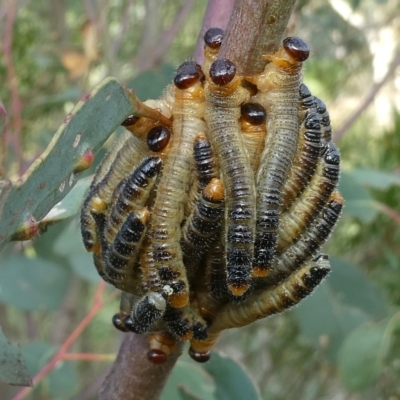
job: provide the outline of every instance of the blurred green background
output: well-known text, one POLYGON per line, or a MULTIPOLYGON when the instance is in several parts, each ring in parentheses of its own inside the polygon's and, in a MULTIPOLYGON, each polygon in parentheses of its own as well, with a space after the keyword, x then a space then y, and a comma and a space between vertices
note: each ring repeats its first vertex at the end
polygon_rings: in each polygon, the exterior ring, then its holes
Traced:
MULTIPOLYGON (((342 172, 340 189, 346 201, 344 214, 324 251, 331 255, 333 272, 312 296, 290 311, 239 330, 226 331, 216 348, 243 365, 260 392, 246 398, 277 399, 400 399, 400 191, 400 3, 395 0, 298 0, 288 28, 288 34, 299 36, 308 42, 313 52, 305 67, 305 81, 313 93, 325 101, 330 111, 336 141, 342 152, 342 172)), ((177 66, 192 56, 206 6, 206 1, 149 0, 145 1, 65 0, 55 1, 0 1, 0 26, 2 53, 0 60, 0 98, 8 115, 7 126, 0 112, 0 175, 2 179, 17 179, 44 149, 68 112, 79 99, 106 76, 113 75, 136 90, 141 99, 156 98, 170 81, 177 66)), ((29 242, 11 243, 0 256, 0 327, 10 340, 20 343, 30 372, 34 374, 45 364, 88 311, 99 278, 80 241, 77 215, 47 228, 47 232, 29 242)), ((187 399, 194 391, 202 400, 235 399, 235 384, 246 380, 243 370, 220 375, 221 369, 234 370, 237 366, 215 355, 215 365, 196 365, 185 356, 178 364, 163 399, 187 399), (175 388, 182 381, 188 390, 175 388)), ((36 399, 92 399, 111 362, 64 361, 27 398, 36 399)), ((119 305, 116 300, 106 306, 73 345, 73 352, 115 355, 122 336, 109 322, 119 305)), ((18 390, 0 382, 0 399, 10 399, 18 390)), ((77 204, 84 192, 77 187, 73 203, 77 204)), ((95 158, 98 164, 114 136, 95 158)))

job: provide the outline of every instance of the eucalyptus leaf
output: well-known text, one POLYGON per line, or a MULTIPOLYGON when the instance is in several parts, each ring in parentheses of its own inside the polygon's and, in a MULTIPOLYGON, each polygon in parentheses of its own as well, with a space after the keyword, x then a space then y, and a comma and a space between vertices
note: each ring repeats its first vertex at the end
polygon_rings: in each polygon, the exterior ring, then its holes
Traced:
POLYGON ((353 178, 358 182, 363 185, 369 186, 378 189, 386 189, 393 185, 400 185, 400 174, 396 173, 389 173, 384 171, 376 170, 369 168, 356 168, 346 173, 353 178))
POLYGON ((227 356, 214 352, 213 352, 210 360, 204 364, 204 368, 208 373, 212 375, 217 386, 216 393, 218 400, 240 400, 244 399, 249 400, 260 400, 261 396, 259 390, 249 374, 242 365, 227 356))
POLYGON ((19 345, 12 343, 6 338, 1 329, 0 330, 0 380, 11 385, 26 386, 32 386, 32 381, 28 369, 26 365, 19 345))
POLYGON ((0 268, 0 301, 23 310, 30 311, 48 311, 57 309, 61 304, 68 286, 71 274, 69 270, 39 258, 33 259, 29 259, 21 255, 14 255, 1 263, 0 268))
POLYGON ((178 360, 178 361, 169 378, 161 396, 161 400, 181 399, 180 393, 180 389, 183 385, 186 389, 185 390, 195 394, 200 400, 221 400, 215 396, 216 389, 214 380, 201 366, 185 361, 178 360))
POLYGON ((375 383, 382 371, 385 358, 389 350, 391 335, 388 331, 390 325, 387 320, 378 324, 369 323, 356 328, 346 339, 339 353, 339 366, 343 381, 348 389, 354 391, 366 389, 375 383))

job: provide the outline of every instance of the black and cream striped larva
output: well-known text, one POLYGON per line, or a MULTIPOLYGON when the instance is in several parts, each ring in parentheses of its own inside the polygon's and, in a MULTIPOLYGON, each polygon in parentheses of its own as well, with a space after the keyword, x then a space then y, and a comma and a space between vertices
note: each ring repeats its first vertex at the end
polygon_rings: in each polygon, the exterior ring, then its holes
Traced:
POLYGON ((225 188, 225 245, 228 288, 234 296, 241 296, 249 289, 251 281, 250 277, 254 243, 255 189, 253 174, 244 145, 239 125, 240 111, 240 106, 249 99, 249 92, 240 86, 241 80, 236 75, 236 69, 233 63, 228 60, 217 60, 210 66, 210 80, 205 86, 206 107, 204 117, 207 124, 209 136, 216 156, 219 162, 221 175, 225 188))
POLYGON ((268 277, 271 282, 281 281, 286 278, 301 265, 306 262, 318 251, 328 238, 338 220, 342 210, 344 202, 343 198, 338 191, 334 191, 330 197, 325 207, 315 218, 307 229, 284 251, 279 256, 274 269, 268 277))
POLYGON ((185 198, 181 195, 188 192, 190 179, 188 173, 193 168, 193 143, 197 134, 205 131, 205 124, 202 118, 204 111, 204 94, 202 86, 203 75, 199 66, 193 62, 186 62, 180 67, 174 80, 176 88, 175 92, 173 132, 169 146, 169 151, 164 161, 163 174, 157 189, 157 195, 154 203, 148 232, 141 261, 145 291, 158 291, 166 284, 171 292, 168 296, 168 300, 172 307, 177 308, 187 307, 189 300, 189 288, 180 245, 181 231, 180 227, 183 217, 185 198))
POLYGON ((276 53, 270 57, 270 62, 262 73, 254 80, 260 92, 255 96, 267 111, 267 129, 268 133, 264 150, 261 156, 260 167, 257 174, 256 182, 258 191, 256 232, 255 248, 253 266, 253 276, 258 277, 264 276, 269 272, 274 260, 283 186, 296 153, 298 137, 298 109, 299 89, 302 78, 302 62, 308 58, 309 49, 305 42, 298 38, 288 38, 283 41, 283 45, 276 53))
POLYGON ((219 29, 210 29, 205 36, 203 71, 195 62, 185 62, 178 69, 174 81, 157 100, 140 101, 133 97, 136 112, 122 123, 129 131, 116 142, 96 172, 81 214, 81 232, 86 249, 92 252, 95 265, 102 278, 123 291, 119 311, 113 318, 114 327, 125 332, 150 333, 148 359, 157 365, 165 362, 180 340, 190 341, 189 355, 199 363, 210 359, 210 351, 223 330, 246 325, 260 318, 284 311, 312 292, 330 270, 328 257, 320 254, 322 246, 334 228, 343 206, 343 199, 336 188, 339 177, 340 154, 331 140, 332 130, 328 112, 323 102, 314 96, 302 82, 302 63, 309 55, 308 46, 300 39, 293 37, 285 39, 281 48, 274 54, 265 56, 269 63, 261 75, 237 77, 235 64, 225 59, 217 59, 224 32, 219 29))
POLYGON ((316 170, 308 185, 292 204, 286 212, 282 214, 278 231, 277 251, 282 251, 306 229, 325 205, 336 186, 339 178, 340 168, 339 170, 340 156, 336 147, 332 142, 324 143, 316 170))

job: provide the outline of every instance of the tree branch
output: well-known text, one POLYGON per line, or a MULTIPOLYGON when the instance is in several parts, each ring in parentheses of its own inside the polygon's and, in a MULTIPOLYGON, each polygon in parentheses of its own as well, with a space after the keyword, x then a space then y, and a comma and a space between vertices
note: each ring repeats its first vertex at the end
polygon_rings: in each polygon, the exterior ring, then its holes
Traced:
POLYGON ((165 364, 157 365, 150 363, 147 358, 148 346, 147 339, 149 335, 143 334, 126 333, 116 360, 98 396, 97 400, 118 400, 122 399, 127 400, 158 400, 161 394, 163 388, 171 371, 181 353, 182 346, 176 351, 169 355, 167 362, 165 364))

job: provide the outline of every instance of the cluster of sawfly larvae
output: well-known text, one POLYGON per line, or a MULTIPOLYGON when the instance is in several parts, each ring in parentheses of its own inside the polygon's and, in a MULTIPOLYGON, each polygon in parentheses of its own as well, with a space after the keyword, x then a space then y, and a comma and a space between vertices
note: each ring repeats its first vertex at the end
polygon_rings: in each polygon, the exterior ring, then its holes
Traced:
POLYGON ((103 279, 122 290, 120 312, 113 317, 113 324, 122 331, 150 333, 148 359, 155 363, 163 363, 181 340, 190 341, 189 355, 198 362, 208 361, 212 347, 223 330, 247 325, 254 321, 282 311, 298 303, 314 289, 330 271, 329 259, 319 251, 336 224, 344 202, 336 188, 339 176, 340 154, 333 143, 329 115, 323 102, 312 94, 302 82, 302 65, 309 55, 308 44, 296 37, 286 38, 278 52, 264 57, 269 61, 261 75, 237 76, 235 64, 226 59, 218 59, 218 52, 223 36, 222 29, 212 28, 205 35, 205 60, 202 66, 190 61, 182 63, 172 83, 159 100, 148 100, 144 104, 163 118, 152 115, 131 116, 122 123, 128 131, 115 143, 98 168, 83 206, 81 217, 82 236, 86 250, 93 252, 95 266, 103 279))

